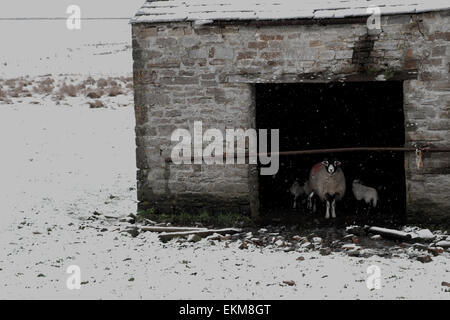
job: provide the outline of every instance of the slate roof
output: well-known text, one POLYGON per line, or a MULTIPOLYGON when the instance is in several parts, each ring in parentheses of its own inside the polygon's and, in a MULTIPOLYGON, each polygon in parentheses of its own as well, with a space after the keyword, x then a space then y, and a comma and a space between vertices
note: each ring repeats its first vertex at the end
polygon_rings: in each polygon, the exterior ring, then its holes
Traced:
POLYGON ((184 21, 194 21, 206 23, 221 20, 270 20, 303 19, 344 18, 368 16, 367 8, 371 6, 378 6, 381 10, 381 15, 404 14, 409 14, 450 9, 450 0, 165 0, 161 1, 147 0, 132 19, 131 23, 145 22, 150 23, 184 21))

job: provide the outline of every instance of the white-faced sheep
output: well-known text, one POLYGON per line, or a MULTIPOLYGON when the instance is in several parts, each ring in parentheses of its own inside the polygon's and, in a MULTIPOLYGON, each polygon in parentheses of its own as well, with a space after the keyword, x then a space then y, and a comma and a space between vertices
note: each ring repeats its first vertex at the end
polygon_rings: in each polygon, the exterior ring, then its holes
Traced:
POLYGON ((331 161, 324 160, 324 161, 313 166, 310 172, 309 184, 311 188, 310 198, 311 200, 315 193, 321 201, 326 202, 326 213, 325 218, 330 219, 330 207, 331 209, 331 217, 336 218, 335 208, 336 206, 336 201, 340 201, 344 197, 346 190, 346 183, 344 173, 340 167, 341 163, 338 161, 331 161))
POLYGON ((289 190, 292 195, 294 196, 294 200, 293 209, 296 209, 297 207, 297 201, 300 196, 304 195, 308 196, 311 192, 311 190, 309 186, 309 182, 307 180, 302 186, 296 179, 293 184, 289 190))
POLYGON ((378 195, 377 190, 371 187, 365 186, 361 184, 360 180, 357 179, 353 181, 352 186, 352 190, 355 197, 358 201, 364 200, 366 204, 373 206, 374 208, 377 206, 378 200, 378 195))

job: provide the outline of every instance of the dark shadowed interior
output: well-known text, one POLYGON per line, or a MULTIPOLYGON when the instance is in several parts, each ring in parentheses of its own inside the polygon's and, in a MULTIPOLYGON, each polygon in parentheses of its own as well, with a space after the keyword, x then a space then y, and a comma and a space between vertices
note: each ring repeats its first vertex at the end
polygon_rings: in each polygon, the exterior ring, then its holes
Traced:
MULTIPOLYGON (((257 128, 280 129, 280 151, 356 147, 403 147, 405 137, 403 103, 403 82, 360 82, 317 84, 256 84, 256 120, 257 128)), ((403 222, 405 214, 405 185, 404 154, 400 152, 365 152, 287 156, 280 156, 280 170, 275 176, 259 176, 261 214, 266 216, 313 217, 322 220, 325 212, 325 206, 319 206, 316 214, 308 213, 305 204, 299 201, 297 210, 292 210, 293 198, 288 189, 297 178, 301 184, 307 180, 311 167, 325 158, 336 158, 341 161, 347 184, 347 191, 343 200, 337 204, 337 218, 346 223, 358 223, 390 225, 403 222), (380 198, 378 207, 369 211, 362 204, 358 205, 353 195, 351 186, 354 179, 359 179, 366 185, 377 189, 380 198)))

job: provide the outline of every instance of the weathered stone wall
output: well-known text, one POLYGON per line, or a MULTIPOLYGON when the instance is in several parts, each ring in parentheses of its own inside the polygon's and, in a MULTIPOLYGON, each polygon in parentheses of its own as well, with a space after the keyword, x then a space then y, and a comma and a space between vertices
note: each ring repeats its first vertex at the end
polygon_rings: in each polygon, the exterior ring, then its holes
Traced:
MULTIPOLYGON (((450 96, 449 69, 450 11, 414 15, 389 16, 382 18, 382 33, 368 36, 365 23, 329 24, 325 26, 316 24, 280 25, 229 24, 194 28, 190 23, 140 24, 133 25, 133 50, 134 68, 139 200, 141 209, 153 207, 166 211, 181 210, 208 210, 249 212, 258 213, 256 168, 246 165, 225 166, 189 165, 175 165, 164 161, 170 156, 172 145, 170 138, 173 131, 178 128, 193 129, 194 121, 202 120, 204 129, 255 128, 255 111, 252 82, 287 82, 404 79, 405 110, 407 134, 405 139, 406 145, 430 143, 435 146, 448 146, 450 138, 450 96)), ((450 208, 449 154, 433 154, 425 159, 425 168, 419 172, 414 168, 415 158, 408 155, 405 167, 407 171, 408 210, 418 212, 431 204, 437 213, 450 208)))
MULTIPOLYGON (((419 145, 428 145, 432 147, 450 147, 450 78, 449 74, 450 66, 450 13, 446 11, 439 14, 427 14, 418 17, 423 20, 420 35, 409 40, 413 51, 407 53, 417 61, 418 73, 417 80, 404 81, 404 101, 406 136, 406 145, 410 146, 419 145)), ((409 218, 410 222, 425 220, 420 215, 425 215, 435 222, 442 222, 447 224, 450 212, 450 153, 429 153, 424 155, 424 165, 423 169, 417 169, 415 155, 411 153, 406 155, 407 199, 409 218)))

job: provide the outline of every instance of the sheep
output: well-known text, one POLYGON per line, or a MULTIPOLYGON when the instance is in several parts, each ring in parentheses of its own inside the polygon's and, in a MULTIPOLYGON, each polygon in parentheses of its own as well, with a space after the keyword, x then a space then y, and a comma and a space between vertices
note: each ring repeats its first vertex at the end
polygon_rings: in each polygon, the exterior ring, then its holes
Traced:
POLYGON ((366 204, 373 206, 375 208, 377 205, 378 199, 378 195, 377 190, 371 187, 365 186, 361 184, 360 180, 357 179, 353 181, 352 186, 353 193, 355 197, 358 201, 364 200, 366 204))
POLYGON ((299 182, 296 179, 293 184, 289 190, 292 195, 294 196, 294 200, 293 209, 296 209, 297 207, 297 199, 302 195, 309 195, 311 192, 311 190, 309 186, 309 182, 307 181, 301 186, 299 182))
POLYGON ((341 162, 336 160, 331 162, 325 160, 320 163, 314 165, 310 172, 309 183, 311 190, 309 197, 311 199, 316 194, 322 202, 326 201, 326 212, 325 219, 330 219, 330 206, 331 208, 331 214, 332 218, 336 218, 335 208, 336 204, 336 201, 340 201, 344 197, 346 190, 346 180, 342 169, 340 168, 341 162))

